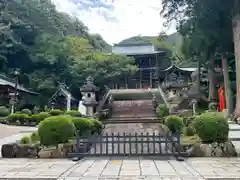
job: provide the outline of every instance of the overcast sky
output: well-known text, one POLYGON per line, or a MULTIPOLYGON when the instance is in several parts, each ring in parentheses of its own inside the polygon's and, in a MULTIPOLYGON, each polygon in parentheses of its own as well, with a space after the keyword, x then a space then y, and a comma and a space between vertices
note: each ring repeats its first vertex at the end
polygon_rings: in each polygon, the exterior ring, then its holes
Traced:
POLYGON ((160 17, 159 13, 161 9, 161 0, 53 0, 58 10, 65 12, 70 13, 78 17, 89 29, 91 33, 97 33, 101 34, 104 39, 110 44, 117 43, 122 40, 130 37, 139 35, 146 36, 153 36, 157 35, 160 31, 164 30, 168 33, 171 33, 175 31, 174 25, 167 29, 163 27, 163 22, 164 20, 160 17))

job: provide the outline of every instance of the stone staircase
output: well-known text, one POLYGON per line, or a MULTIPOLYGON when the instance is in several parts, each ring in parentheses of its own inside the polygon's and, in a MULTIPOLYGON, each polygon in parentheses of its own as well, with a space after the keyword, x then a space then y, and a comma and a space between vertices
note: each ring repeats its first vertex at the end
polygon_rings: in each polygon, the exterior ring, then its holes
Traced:
POLYGON ((154 117, 156 116, 155 113, 153 106, 152 100, 126 100, 124 101, 114 101, 113 104, 113 112, 112 117, 113 119, 122 118, 135 118, 133 119, 140 118, 154 117))

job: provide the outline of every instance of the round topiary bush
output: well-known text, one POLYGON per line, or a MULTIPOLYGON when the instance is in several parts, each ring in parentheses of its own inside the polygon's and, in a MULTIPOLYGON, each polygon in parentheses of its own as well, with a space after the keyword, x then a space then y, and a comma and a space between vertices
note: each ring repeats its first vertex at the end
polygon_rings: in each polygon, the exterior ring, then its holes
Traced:
POLYGON ((7 117, 10 113, 10 112, 8 108, 4 106, 0 106, 0 117, 7 117))
POLYGON ((31 110, 27 109, 23 109, 22 108, 21 113, 25 114, 30 115, 32 114, 31 110))
POLYGON ((218 142, 224 142, 228 140, 229 126, 226 118, 224 118, 223 113, 215 112, 206 112, 196 117, 194 124, 194 127, 196 130, 197 135, 201 138, 203 142, 207 143, 218 142))
POLYGON ((162 118, 168 116, 169 116, 169 108, 166 106, 162 104, 159 104, 156 110, 158 117, 162 118))
POLYGON ((80 117, 81 115, 82 114, 78 111, 76 110, 72 110, 67 112, 66 113, 66 114, 74 117, 80 117))
POLYGON ((171 116, 167 116, 165 119, 165 123, 166 125, 172 133, 180 132, 182 127, 183 127, 183 118, 179 116, 173 115, 171 116))
POLYGON ((38 129, 38 133, 40 138, 40 143, 46 146, 54 145, 56 146, 60 143, 64 143, 68 141, 70 138, 74 136, 75 131, 75 127, 73 123, 72 122, 72 117, 67 115, 63 115, 59 116, 55 116, 49 117, 40 122, 38 129))
POLYGON ((90 119, 86 118, 82 118, 81 117, 77 118, 73 118, 73 120, 72 120, 74 124, 77 131, 78 131, 79 135, 83 135, 93 130, 93 124, 90 119))
POLYGON ((59 109, 54 109, 52 110, 48 113, 52 116, 58 116, 64 114, 64 112, 59 109))

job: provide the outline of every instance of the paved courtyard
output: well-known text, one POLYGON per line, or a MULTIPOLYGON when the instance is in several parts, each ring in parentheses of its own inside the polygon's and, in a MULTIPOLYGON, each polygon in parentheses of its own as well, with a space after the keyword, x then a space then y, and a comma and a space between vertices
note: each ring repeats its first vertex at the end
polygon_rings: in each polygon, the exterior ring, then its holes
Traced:
POLYGON ((219 178, 226 179, 233 178, 240 179, 240 158, 196 158, 185 160, 184 162, 180 162, 173 160, 141 159, 133 159, 121 158, 117 159, 99 158, 90 158, 77 162, 73 162, 69 160, 51 159, 53 160, 45 159, 0 159, 0 179, 8 179, 12 178, 19 179, 48 179, 71 180, 161 180, 159 179, 193 180, 197 179, 200 180, 210 178, 219 178))

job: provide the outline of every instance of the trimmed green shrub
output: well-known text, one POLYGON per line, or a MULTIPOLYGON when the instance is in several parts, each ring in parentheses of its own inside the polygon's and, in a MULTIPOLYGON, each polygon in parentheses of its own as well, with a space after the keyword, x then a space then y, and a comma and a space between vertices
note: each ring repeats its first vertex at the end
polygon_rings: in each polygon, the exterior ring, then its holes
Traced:
POLYGON ((99 134, 100 134, 104 127, 103 125, 99 120, 95 119, 91 119, 91 121, 93 124, 93 132, 95 132, 99 134))
POLYGON ((158 117, 162 118, 168 116, 169 116, 169 108, 166 106, 162 104, 159 104, 157 107, 156 111, 158 116, 158 117))
POLYGON ((180 132, 182 127, 183 127, 183 118, 179 116, 173 115, 171 116, 167 116, 165 119, 165 123, 166 125, 172 133, 180 132))
POLYGON ((52 116, 57 116, 62 115, 65 113, 59 109, 54 109, 52 110, 48 113, 52 116))
POLYGON ((30 136, 30 138, 31 142, 35 143, 39 141, 40 139, 38 132, 33 132, 30 136))
POLYGON ((207 143, 218 142, 224 142, 228 140, 228 136, 229 130, 228 122, 226 118, 224 118, 223 113, 215 112, 206 112, 202 114, 198 116, 197 116, 194 122, 194 127, 196 130, 197 135, 201 138, 203 142, 207 143))
POLYGON ((0 106, 0 117, 7 117, 10 113, 10 112, 8 108, 4 106, 0 106))
POLYGON ((79 132, 79 135, 83 135, 89 132, 93 129, 93 124, 90 119, 86 118, 78 117, 80 118, 73 118, 73 122, 77 131, 79 132))
POLYGON ((20 124, 23 124, 27 122, 29 118, 30 117, 26 114, 14 113, 16 114, 10 114, 7 118, 7 120, 11 123, 16 123, 18 120, 20 124))
POLYGON ((26 114, 31 115, 32 114, 31 110, 27 109, 22 109, 21 112, 22 114, 26 114))
POLYGON ((80 117, 81 115, 82 114, 78 111, 76 110, 72 110, 67 112, 66 113, 66 114, 74 117, 80 117))
POLYGON ((59 143, 63 143, 67 142, 70 138, 74 136, 75 131, 75 127, 72 121, 72 117, 67 115, 62 115, 58 116, 55 116, 49 117, 43 120, 39 125, 38 129, 38 133, 40 137, 40 143, 46 146, 55 145, 57 146, 59 143))
POLYGON ((45 112, 40 112, 39 114, 35 114, 29 117, 29 121, 34 122, 38 123, 37 124, 44 120, 45 118, 49 117, 49 113, 45 112))
POLYGON ((30 136, 25 136, 20 139, 20 144, 30 144, 31 142, 30 138, 28 137, 30 136))

